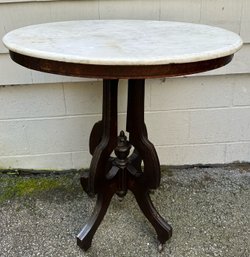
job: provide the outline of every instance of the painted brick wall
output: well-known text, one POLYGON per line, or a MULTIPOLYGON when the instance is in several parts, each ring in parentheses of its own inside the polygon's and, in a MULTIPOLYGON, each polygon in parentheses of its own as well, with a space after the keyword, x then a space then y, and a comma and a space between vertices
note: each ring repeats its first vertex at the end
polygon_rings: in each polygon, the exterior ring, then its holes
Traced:
MULTIPOLYGON (((248 57, 250 53, 250 40, 249 17, 250 5, 248 0, 235 1, 231 0, 156 0, 130 1, 132 0, 87 1, 0 1, 0 36, 15 28, 30 24, 60 20, 85 19, 114 19, 121 18, 171 20, 203 23, 223 27, 234 31, 242 36, 245 44, 232 63, 226 67, 207 73, 179 78, 150 80, 146 81, 146 120, 150 140, 155 144, 162 164, 175 165, 191 164, 226 163, 238 161, 250 162, 250 61, 248 57)), ((90 162, 90 156, 88 152, 88 137, 94 123, 100 119, 102 95, 101 81, 97 81, 50 75, 33 71, 20 67, 9 59, 6 49, 0 43, 0 168, 59 169, 64 169, 88 167, 90 162)), ((125 129, 126 93, 126 81, 122 80, 119 86, 119 129, 125 129)))

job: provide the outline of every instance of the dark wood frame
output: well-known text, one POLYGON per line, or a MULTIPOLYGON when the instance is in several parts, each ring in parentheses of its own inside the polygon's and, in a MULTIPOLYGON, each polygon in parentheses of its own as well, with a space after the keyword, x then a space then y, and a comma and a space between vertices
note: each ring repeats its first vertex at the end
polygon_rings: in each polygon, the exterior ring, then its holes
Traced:
POLYGON ((186 75, 197 73, 219 68, 229 63, 233 59, 233 54, 227 56, 209 60, 195 62, 175 64, 157 65, 101 65, 81 64, 75 63, 50 60, 27 56, 11 51, 10 50, 10 55, 12 59, 17 63, 25 67, 39 71, 55 74, 79 77, 91 78, 112 79, 134 79, 157 78, 170 77, 186 75))

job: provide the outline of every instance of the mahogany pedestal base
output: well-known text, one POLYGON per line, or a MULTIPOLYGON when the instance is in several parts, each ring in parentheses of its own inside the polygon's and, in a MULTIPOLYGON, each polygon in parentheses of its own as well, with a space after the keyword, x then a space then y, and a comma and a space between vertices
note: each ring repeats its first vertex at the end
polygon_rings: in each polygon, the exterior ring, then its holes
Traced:
POLYGON ((77 237, 77 244, 84 250, 88 250, 91 244, 94 235, 102 220, 105 215, 113 195, 116 194, 121 197, 125 196, 128 190, 132 191, 141 210, 154 228, 157 234, 160 244, 164 244, 172 235, 172 228, 159 214, 154 207, 149 196, 149 191, 158 187, 160 182, 160 166, 157 154, 153 145, 148 139, 146 127, 144 121, 144 91, 145 79, 130 79, 128 82, 128 97, 126 130, 129 134, 129 141, 122 130, 117 138, 117 98, 118 80, 103 80, 103 107, 102 120, 96 123, 93 128, 90 137, 89 151, 93 156, 90 167, 90 172, 83 175, 81 179, 81 183, 84 190, 91 196, 97 194, 97 202, 95 208, 91 217, 77 237), (114 150, 116 157, 110 157, 114 150), (132 146, 134 147, 132 154, 129 153, 132 146), (145 167, 142 170, 142 161, 145 167))

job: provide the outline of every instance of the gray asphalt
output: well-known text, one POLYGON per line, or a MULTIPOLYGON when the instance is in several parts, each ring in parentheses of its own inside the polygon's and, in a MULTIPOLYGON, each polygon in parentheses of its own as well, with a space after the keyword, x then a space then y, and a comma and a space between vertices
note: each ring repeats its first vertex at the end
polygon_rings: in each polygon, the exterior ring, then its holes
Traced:
POLYGON ((153 230, 140 211, 132 194, 128 193, 121 203, 115 196, 107 213, 93 240, 92 246, 87 253, 77 247, 75 237, 90 216, 96 201, 88 197, 82 190, 79 184, 79 172, 60 176, 54 175, 48 177, 27 175, 23 176, 0 174, 0 257, 9 257, 61 256, 70 257, 83 256, 92 257, 153 256, 192 257, 196 256, 203 257, 213 256, 234 257, 250 257, 250 166, 228 167, 192 168, 163 168, 161 186, 151 196, 154 203, 159 213, 169 221, 173 228, 173 237, 166 243, 162 252, 158 253, 156 236, 153 230))

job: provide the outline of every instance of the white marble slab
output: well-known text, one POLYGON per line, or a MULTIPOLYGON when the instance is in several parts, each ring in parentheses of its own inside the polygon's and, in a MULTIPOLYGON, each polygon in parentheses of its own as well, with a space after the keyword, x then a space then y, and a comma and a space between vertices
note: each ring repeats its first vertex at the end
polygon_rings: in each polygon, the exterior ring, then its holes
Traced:
POLYGON ((81 21, 74 21, 50 23, 30 26, 15 30, 7 34, 3 39, 5 46, 12 51, 29 56, 53 60, 76 63, 91 64, 118 65, 150 65, 176 63, 185 63, 212 59, 229 55, 235 53, 242 45, 242 39, 236 34, 226 30, 205 25, 186 23, 159 21, 117 20, 86 20, 81 21))

